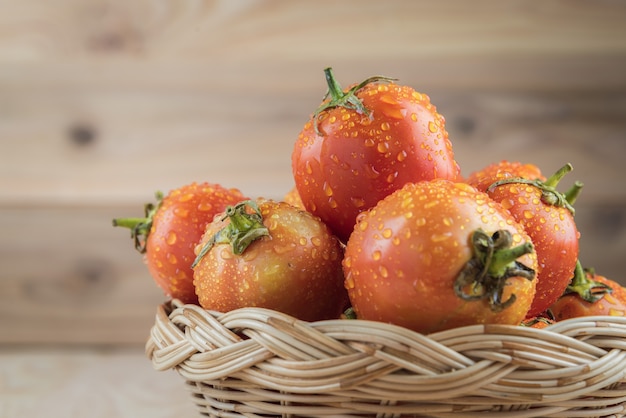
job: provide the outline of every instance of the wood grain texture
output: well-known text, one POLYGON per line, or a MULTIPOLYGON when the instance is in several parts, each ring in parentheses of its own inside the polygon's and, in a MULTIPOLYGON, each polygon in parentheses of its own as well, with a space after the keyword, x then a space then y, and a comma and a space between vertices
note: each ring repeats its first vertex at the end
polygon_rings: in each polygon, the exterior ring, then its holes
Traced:
POLYGON ((0 0, 0 199, 0 344, 143 344, 156 307, 162 300, 125 232, 110 227, 112 217, 139 214, 156 190, 166 191, 191 181, 209 181, 240 188, 245 194, 279 198, 292 187, 290 153, 300 129, 325 92, 322 68, 332 65, 343 86, 377 73, 392 76, 428 95, 446 120, 457 158, 465 174, 501 158, 536 163, 549 174, 568 161, 575 167, 562 186, 579 179, 586 184, 577 204, 583 263, 625 283, 623 256, 626 252, 626 188, 620 183, 626 173, 623 159, 626 147, 626 3, 617 1, 454 1, 436 2, 391 0, 383 2, 341 1, 154 1, 60 0, 53 2, 0 0))
POLYGON ((188 417, 197 416, 189 393, 185 389, 184 380, 174 372, 157 373, 140 350, 28 350, 0 350, 0 415, 4 418, 34 418, 38 417, 61 418, 78 418, 82 417, 99 418, 117 417, 123 418, 149 417, 153 418, 188 417))

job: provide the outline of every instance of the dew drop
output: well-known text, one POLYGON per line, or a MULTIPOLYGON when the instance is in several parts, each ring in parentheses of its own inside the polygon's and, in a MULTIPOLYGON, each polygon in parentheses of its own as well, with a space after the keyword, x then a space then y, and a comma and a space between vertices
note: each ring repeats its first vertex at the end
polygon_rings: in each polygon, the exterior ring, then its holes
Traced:
POLYGON ((429 121, 428 126, 429 131, 432 133, 433 133, 437 132, 438 128, 434 122, 433 121, 429 121))
POLYGON ((380 127, 382 131, 386 131, 390 130, 390 124, 387 122, 383 122, 380 127))
POLYGON ((176 207, 174 210, 174 214, 179 217, 184 218, 186 218, 189 214, 189 210, 181 207, 176 207))
POLYGON ((355 208, 361 208, 365 206, 365 201, 363 198, 357 197, 351 197, 351 202, 355 208))
POLYGON ((381 277, 386 278, 388 277, 388 271, 386 267, 381 265, 378 270, 381 277))
POLYGON ((523 213, 523 217, 526 219, 532 219, 534 217, 534 213, 532 211, 528 210, 524 210, 523 213))
POLYGON ((352 275, 348 275, 345 279, 344 283, 344 287, 349 290, 355 288, 355 283, 353 278, 352 275))
POLYGON ((372 259, 375 261, 379 261, 381 259, 382 255, 381 251, 377 250, 372 253, 372 259))
POLYGON ((166 239, 166 243, 169 245, 173 245, 175 244, 177 240, 177 236, 175 232, 174 231, 170 231, 167 236, 166 239))
POLYGON ((179 201, 182 202, 186 202, 193 199, 196 196, 192 193, 187 193, 185 194, 179 198, 179 201))
POLYGON ((206 212, 213 210, 213 205, 209 202, 200 202, 197 207, 199 211, 206 212))
POLYGON ((172 264, 177 264, 177 259, 175 255, 171 253, 168 253, 167 256, 167 260, 172 264))

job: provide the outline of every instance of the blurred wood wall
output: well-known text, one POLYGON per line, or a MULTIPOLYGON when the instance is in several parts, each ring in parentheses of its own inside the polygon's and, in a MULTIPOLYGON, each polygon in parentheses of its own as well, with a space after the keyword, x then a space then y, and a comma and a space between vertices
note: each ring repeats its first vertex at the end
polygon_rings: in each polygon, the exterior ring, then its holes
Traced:
POLYGON ((535 163, 548 175, 568 161, 575 166, 562 188, 579 179, 586 184, 576 205, 583 264, 626 284, 626 190, 624 186, 626 131, 626 1, 588 1, 400 1, 212 1, 0 0, 0 309, 0 344, 143 344, 152 323, 155 308, 164 298, 152 283, 125 230, 111 228, 112 217, 139 215, 156 190, 167 191, 190 181, 209 181, 239 188, 247 194, 279 198, 292 186, 289 154, 298 132, 325 92, 323 68, 331 65, 344 86, 377 73, 392 76, 428 95, 447 120, 447 128, 464 175, 501 158, 535 163))

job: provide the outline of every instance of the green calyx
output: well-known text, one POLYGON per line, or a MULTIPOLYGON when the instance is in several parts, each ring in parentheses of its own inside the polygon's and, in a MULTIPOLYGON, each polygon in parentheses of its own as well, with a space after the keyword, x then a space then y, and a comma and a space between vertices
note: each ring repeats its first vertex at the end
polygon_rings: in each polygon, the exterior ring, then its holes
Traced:
POLYGON ((322 105, 315 111, 312 117, 316 134, 322 135, 319 129, 319 116, 324 111, 332 108, 341 107, 353 110, 361 114, 371 117, 370 112, 363 104, 361 100, 356 95, 357 92, 369 84, 377 82, 391 82, 396 81, 396 79, 383 76, 376 76, 370 77, 345 92, 336 80, 333 73, 332 68, 328 67, 324 71, 328 87, 328 90, 324 96, 322 105))
POLYGON ((549 205, 566 208, 572 215, 576 214, 573 205, 583 188, 583 183, 576 181, 570 189, 564 193, 557 191, 556 188, 563 177, 568 173, 573 170, 573 166, 568 162, 549 178, 544 183, 540 180, 531 180, 519 177, 500 180, 491 184, 487 190, 488 192, 502 185, 519 183, 532 185, 540 190, 542 194, 541 198, 543 202, 549 205))
POLYGON ((230 223, 213 235, 202 248, 193 262, 191 267, 194 268, 215 244, 230 244, 232 248, 233 253, 237 255, 243 253, 248 246, 257 239, 263 236, 269 236, 269 230, 263 223, 262 216, 257 204, 251 200, 245 200, 233 206, 228 206, 221 220, 229 219, 230 223), (248 208, 252 209, 252 213, 248 211, 248 208))
POLYGON ((117 218, 113 219, 112 223, 114 227, 123 227, 131 229, 131 237, 134 241, 135 249, 141 253, 145 253, 147 240, 153 223, 154 216, 161 206, 163 199, 163 193, 159 191, 155 192, 156 203, 148 203, 144 205, 144 218, 117 218))
MULTIPOLYGON (((605 294, 612 292, 612 289, 606 284, 596 281, 589 277, 588 277, 579 261, 577 261, 573 277, 570 283, 565 290, 564 295, 576 293, 579 297, 588 302, 593 303, 603 298, 605 294)), ((590 277, 594 277, 592 273, 590 277)))
POLYGON ((499 230, 490 236, 478 228, 471 236, 471 243, 474 255, 466 264, 455 280, 454 289, 457 296, 466 301, 488 300, 491 310, 497 312, 504 310, 515 302, 516 297, 513 293, 506 301, 502 300, 504 288, 509 277, 522 277, 528 280, 533 280, 535 276, 535 271, 516 260, 523 255, 534 251, 533 245, 529 242, 513 247, 511 233, 506 230, 499 230))

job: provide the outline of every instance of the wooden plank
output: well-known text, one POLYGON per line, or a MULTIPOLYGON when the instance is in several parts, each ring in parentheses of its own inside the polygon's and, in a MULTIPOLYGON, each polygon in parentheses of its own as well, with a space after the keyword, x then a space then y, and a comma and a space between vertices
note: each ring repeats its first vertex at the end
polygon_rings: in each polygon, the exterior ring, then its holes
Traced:
POLYGON ((0 243, 0 262, 2 266, 0 281, 0 343, 107 344, 143 344, 147 338, 158 304, 164 301, 165 297, 152 281, 143 263, 141 255, 135 252, 127 230, 112 228, 111 221, 114 216, 130 214, 125 208, 23 208, 0 211, 0 223, 4 236, 0 243))
MULTIPOLYGON (((259 94, 222 100, 208 95, 179 96, 175 101, 161 95, 119 94, 87 97, 80 108, 57 98, 13 96, 12 104, 18 109, 0 131, 8 139, 0 143, 0 205, 55 204, 140 204, 151 198, 155 190, 169 190, 192 181, 209 181, 239 188, 250 196, 282 197, 293 184, 290 161, 293 143, 314 105, 297 100, 287 95, 276 95, 264 106, 269 97, 259 94), (220 106, 230 102, 236 113, 220 106)), ((445 118, 457 159, 465 175, 491 162, 505 159, 534 162, 549 174, 568 161, 574 165, 575 171, 569 178, 584 181, 587 186, 581 198, 626 202, 626 188, 616 186, 615 181, 625 174, 621 158, 626 152, 626 103, 625 96, 600 94, 458 93, 433 92, 432 99, 445 118)))
POLYGON ((40 417, 69 418, 107 418, 111 417, 128 418, 144 417, 159 418, 169 418, 175 416, 194 417, 197 412, 191 396, 185 389, 184 380, 174 372, 156 372, 140 348, 130 350, 126 349, 107 350, 95 349, 62 349, 48 347, 44 349, 0 349, 0 384, 2 388, 0 396, 0 416, 7 418, 36 418, 40 417))

